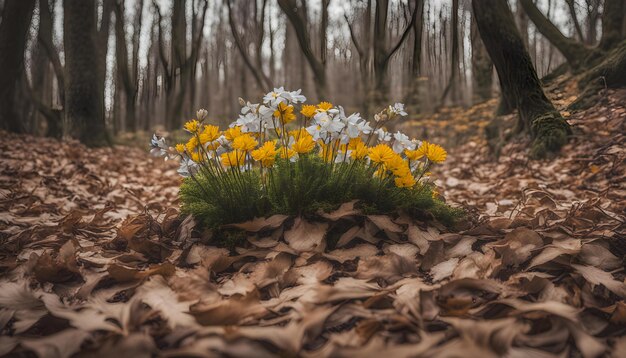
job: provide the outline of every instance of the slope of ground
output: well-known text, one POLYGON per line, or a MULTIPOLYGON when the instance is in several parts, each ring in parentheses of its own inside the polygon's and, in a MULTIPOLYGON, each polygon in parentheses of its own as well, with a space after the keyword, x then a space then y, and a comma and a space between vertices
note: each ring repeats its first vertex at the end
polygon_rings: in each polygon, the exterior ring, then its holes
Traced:
POLYGON ((467 208, 473 221, 454 233, 404 217, 363 216, 347 204, 335 212, 316 219, 273 217, 239 225, 248 232, 248 245, 230 251, 211 246, 211 233, 196 230, 192 218, 178 218, 176 197, 178 181, 173 164, 148 157, 144 151, 124 147, 90 150, 77 144, 1 133, 0 198, 0 355, 53 357, 84 356, 275 356, 371 356, 384 349, 390 357, 423 356, 593 357, 626 351, 625 214, 626 203, 625 170, 626 91, 610 91, 594 108, 568 116, 576 135, 560 157, 550 161, 528 161, 521 141, 504 146, 499 162, 490 160, 483 143, 471 141, 451 151, 449 160, 436 175, 446 199, 467 208))

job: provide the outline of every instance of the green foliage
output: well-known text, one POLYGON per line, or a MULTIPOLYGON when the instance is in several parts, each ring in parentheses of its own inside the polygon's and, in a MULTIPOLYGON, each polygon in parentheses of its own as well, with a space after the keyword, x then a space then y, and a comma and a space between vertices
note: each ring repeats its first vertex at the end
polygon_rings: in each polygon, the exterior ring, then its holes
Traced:
POLYGON ((259 173, 255 171, 240 172, 234 169, 229 169, 218 179, 203 171, 192 177, 185 178, 179 192, 182 204, 182 212, 192 214, 203 224, 209 227, 216 227, 223 224, 240 222, 249 220, 265 212, 269 209, 266 197, 262 193, 259 173))
POLYGON ((462 212, 447 205, 439 199, 433 198, 433 184, 419 183, 413 188, 400 188, 394 185, 392 177, 381 179, 373 175, 373 168, 360 161, 331 164, 324 162, 317 154, 301 155, 298 161, 294 162, 278 158, 275 166, 270 169, 265 168, 262 174, 259 169, 242 172, 233 169, 226 172, 218 180, 202 173, 185 179, 180 190, 183 212, 192 214, 204 225, 215 228, 225 224, 241 222, 264 216, 275 214, 298 215, 312 215, 321 210, 326 212, 334 210, 343 203, 357 199, 360 210, 366 214, 387 214, 400 210, 421 218, 434 218, 447 225, 452 225, 462 212), (263 180, 267 181, 266 185, 261 185, 263 180), (265 192, 262 187, 268 188, 265 192))

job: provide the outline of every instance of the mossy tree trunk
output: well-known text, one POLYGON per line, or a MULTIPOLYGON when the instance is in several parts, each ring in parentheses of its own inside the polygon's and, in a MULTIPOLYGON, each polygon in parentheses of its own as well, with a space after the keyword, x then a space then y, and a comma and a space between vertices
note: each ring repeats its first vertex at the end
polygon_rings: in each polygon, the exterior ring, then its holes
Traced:
POLYGON ((103 108, 103 94, 99 89, 101 77, 98 72, 99 62, 96 41, 96 13, 95 2, 80 0, 64 0, 63 4, 64 14, 65 83, 65 107, 64 130, 65 135, 77 139, 90 146, 100 146, 110 144, 110 139, 106 129, 103 108))
POLYGON ((517 132, 528 131, 533 139, 531 155, 536 156, 544 156, 548 152, 556 152, 566 143, 570 130, 569 126, 545 95, 529 55, 524 45, 521 37, 516 27, 512 12, 505 1, 497 0, 472 0, 473 11, 482 40, 496 68, 503 93, 507 102, 519 111, 519 118, 517 128, 517 132))
POLYGON ((25 132, 24 128, 25 118, 20 118, 16 112, 15 103, 18 82, 22 75, 24 56, 24 52, 26 45, 28 31, 35 2, 34 0, 7 0, 4 4, 0 26, 0 68, 3 72, 0 76, 0 126, 10 131, 17 132, 25 132))
MULTIPOLYGON (((591 49, 586 47, 583 43, 579 42, 574 39, 564 36, 558 28, 548 19, 540 11, 532 0, 519 0, 521 5, 528 16, 535 25, 539 32, 549 40, 563 55, 572 68, 576 69, 581 67, 588 56, 592 53, 591 49)), ((617 2, 621 2, 623 0, 611 0, 617 2)), ((612 2, 610 0, 606 2, 612 2)))

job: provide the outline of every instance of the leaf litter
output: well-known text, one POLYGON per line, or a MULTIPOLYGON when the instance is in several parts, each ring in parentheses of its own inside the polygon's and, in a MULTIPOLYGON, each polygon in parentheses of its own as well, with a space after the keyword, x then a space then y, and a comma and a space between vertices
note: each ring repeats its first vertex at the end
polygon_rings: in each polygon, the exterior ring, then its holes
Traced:
POLYGON ((310 217, 271 216, 229 226, 246 233, 244 242, 231 249, 215 247, 213 233, 198 228, 192 218, 178 217, 176 165, 149 158, 143 150, 120 147, 87 150, 79 144, 3 133, 0 179, 0 355, 23 355, 28 352, 40 357, 101 356, 277 356, 329 357, 370 356, 384 350, 390 356, 578 357, 619 356, 626 347, 626 288, 624 266, 626 228, 625 149, 626 91, 609 91, 606 103, 569 116, 577 135, 557 159, 549 161, 528 161, 522 141, 507 144, 497 162, 490 158, 483 143, 471 140, 452 152, 448 163, 435 173, 447 201, 467 208, 468 218, 456 231, 399 215, 364 215, 349 202, 332 212, 310 217))

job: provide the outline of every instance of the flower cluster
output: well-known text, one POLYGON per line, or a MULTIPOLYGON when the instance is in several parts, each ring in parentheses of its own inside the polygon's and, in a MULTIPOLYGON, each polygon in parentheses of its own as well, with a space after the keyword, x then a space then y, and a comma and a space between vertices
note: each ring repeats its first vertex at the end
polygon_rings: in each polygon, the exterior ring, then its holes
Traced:
POLYGON ((361 161, 375 168, 378 178, 393 174, 397 187, 414 187, 418 179, 423 177, 430 164, 443 162, 446 158, 446 151, 438 145, 413 139, 398 131, 392 135, 384 129, 383 124, 399 116, 407 116, 403 104, 398 103, 375 115, 375 123, 364 120, 358 112, 347 116, 341 106, 334 106, 328 102, 322 102, 317 105, 303 105, 296 111, 296 106, 307 100, 299 91, 287 91, 280 87, 266 94, 261 104, 240 101, 243 106, 239 118, 222 132, 217 126, 201 123, 206 116, 206 110, 199 110, 196 116, 202 120, 194 119, 185 123, 184 129, 192 135, 187 142, 177 144, 174 150, 168 148, 163 139, 154 136, 152 141, 153 153, 168 157, 179 156, 181 160, 179 172, 182 176, 191 176, 202 168, 216 175, 223 174, 226 169, 235 169, 241 171, 252 170, 257 162, 260 168, 272 168, 277 157, 296 162, 300 156, 316 153, 326 161, 335 163, 361 161), (298 119, 298 112, 300 116, 299 126, 289 131, 290 125, 298 119))
POLYGON ((357 171, 369 173, 367 180, 382 186, 390 186, 407 190, 418 190, 428 183, 429 169, 432 165, 443 162, 446 158, 446 151, 438 145, 410 138, 401 132, 391 133, 385 129, 385 124, 406 115, 403 104, 397 103, 376 114, 373 121, 367 121, 358 113, 346 114, 343 107, 324 102, 315 105, 305 104, 306 98, 299 91, 288 91, 281 87, 266 94, 261 103, 252 103, 239 99, 242 107, 239 117, 224 130, 205 122, 207 115, 205 110, 198 111, 197 118, 184 123, 184 130, 191 134, 187 143, 179 143, 173 148, 168 147, 163 139, 156 136, 152 139, 153 153, 169 158, 178 157, 180 161, 179 174, 191 178, 199 187, 204 182, 196 178, 209 178, 211 183, 230 183, 241 186, 241 178, 249 172, 259 176, 260 193, 268 193, 278 184, 276 165, 286 166, 289 177, 293 178, 296 173, 302 172, 306 161, 316 160, 324 165, 325 175, 340 179, 346 183, 354 179, 357 171))

